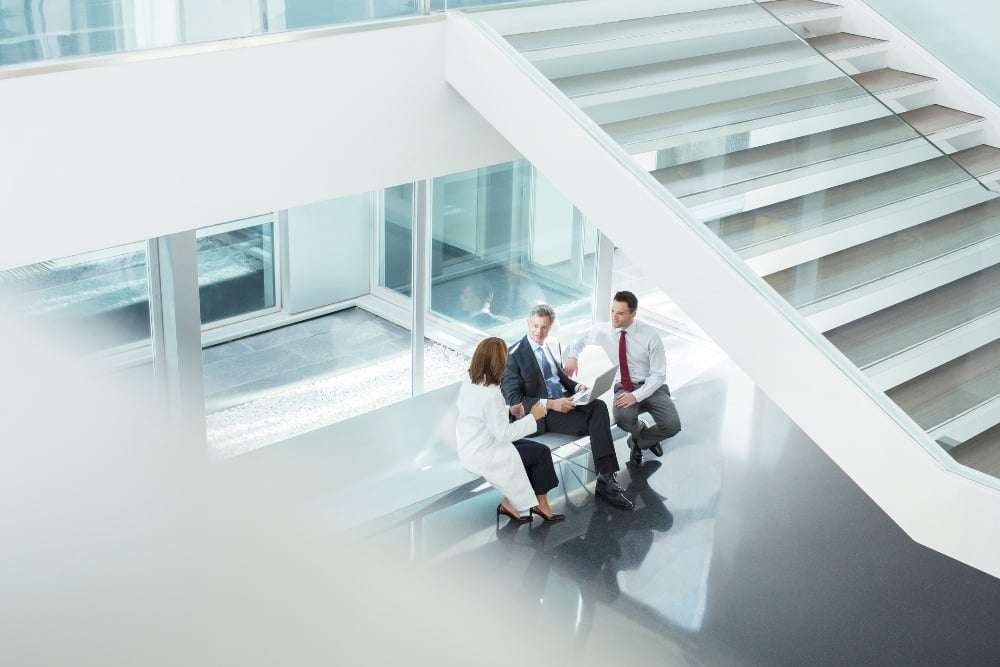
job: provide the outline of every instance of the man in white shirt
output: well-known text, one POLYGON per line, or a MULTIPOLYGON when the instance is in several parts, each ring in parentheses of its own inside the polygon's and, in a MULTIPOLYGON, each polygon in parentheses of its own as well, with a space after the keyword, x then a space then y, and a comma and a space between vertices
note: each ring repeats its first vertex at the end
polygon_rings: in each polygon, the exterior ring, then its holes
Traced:
POLYGON ((607 406, 599 399, 584 405, 575 405, 570 397, 582 386, 566 375, 560 362, 561 355, 556 355, 545 341, 555 318, 555 310, 544 303, 534 307, 528 316, 528 333, 510 351, 501 389, 512 414, 519 418, 536 403, 543 403, 549 412, 538 423, 538 434, 546 431, 577 436, 589 435, 592 455, 597 473, 596 494, 614 506, 624 509, 633 509, 633 502, 624 495, 616 477, 619 466, 615 452, 607 406))
POLYGON ((663 454, 661 440, 675 436, 681 429, 680 419, 666 383, 666 365, 663 344, 656 330, 636 320, 638 301, 633 292, 621 291, 614 295, 611 305, 610 323, 595 326, 567 347, 565 370, 570 377, 576 374, 579 352, 588 344, 600 345, 619 368, 615 390, 613 414, 616 424, 630 435, 631 463, 642 464, 642 450, 648 449, 658 456, 663 454), (654 419, 654 426, 646 426, 639 418, 639 412, 648 412, 654 419))

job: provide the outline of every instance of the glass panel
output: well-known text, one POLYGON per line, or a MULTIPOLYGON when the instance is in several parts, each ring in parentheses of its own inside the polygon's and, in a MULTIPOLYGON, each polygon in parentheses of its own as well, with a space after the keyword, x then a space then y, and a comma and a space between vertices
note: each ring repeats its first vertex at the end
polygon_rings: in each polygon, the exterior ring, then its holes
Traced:
POLYGON ((419 13, 418 0, 340 0, 333 2, 326 0, 284 0, 285 27, 289 29, 312 27, 415 14, 419 13))
POLYGON ((514 162, 435 179, 433 189, 431 278, 432 282, 430 305, 432 312, 482 332, 513 338, 523 333, 523 319, 534 304, 546 302, 557 308, 561 324, 589 315, 595 268, 596 235, 563 197, 525 162, 514 162))
POLYGON ((248 2, 205 2, 201 0, 65 0, 58 2, 43 0, 0 0, 0 66, 46 59, 149 48, 230 38, 272 32, 419 14, 418 0, 295 0, 248 2))
POLYGON ((235 223, 240 226, 234 229, 232 222, 218 227, 198 230, 198 275, 200 294, 202 323, 206 324, 274 307, 276 303, 274 245, 272 216, 267 215, 235 223))
POLYGON ((431 0, 431 11, 440 11, 448 9, 452 10, 457 9, 480 7, 491 5, 502 5, 517 2, 522 3, 526 0, 431 0))
POLYGON ((0 66, 42 59, 104 53, 124 49, 125 27, 122 22, 121 2, 116 0, 70 0, 66 2, 55 2, 11 0, 0 0, 0 66))
POLYGON ((94 352, 146 341, 150 338, 149 301, 146 248, 143 242, 92 253, 49 261, 0 272, 0 290, 12 294, 14 314, 29 318, 56 331, 72 333, 84 352, 94 352))
POLYGON ((383 217, 379 229, 381 254, 379 284, 409 297, 412 268, 412 228, 414 188, 411 183, 385 189, 383 197, 383 217))

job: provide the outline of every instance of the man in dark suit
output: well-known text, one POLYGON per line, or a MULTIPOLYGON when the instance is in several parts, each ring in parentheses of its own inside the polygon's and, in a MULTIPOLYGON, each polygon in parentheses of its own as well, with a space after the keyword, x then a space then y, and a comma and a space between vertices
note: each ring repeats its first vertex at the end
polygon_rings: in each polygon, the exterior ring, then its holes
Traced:
POLYGON ((624 494, 616 478, 619 467, 610 430, 610 419, 606 403, 596 400, 586 405, 576 406, 570 397, 582 386, 568 377, 563 370, 561 362, 545 342, 555 318, 555 310, 550 306, 543 304, 533 307, 528 318, 528 333, 511 349, 501 389, 514 417, 523 416, 536 402, 543 401, 548 409, 546 417, 540 421, 538 433, 552 432, 578 436, 589 435, 598 478, 596 489, 597 494, 615 506, 630 509, 634 505, 624 494))

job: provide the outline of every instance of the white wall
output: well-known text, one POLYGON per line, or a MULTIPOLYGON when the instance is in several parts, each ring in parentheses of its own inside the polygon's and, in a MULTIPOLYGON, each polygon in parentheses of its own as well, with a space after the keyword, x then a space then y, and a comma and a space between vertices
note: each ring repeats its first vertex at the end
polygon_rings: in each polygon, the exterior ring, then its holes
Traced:
POLYGON ((1000 103, 1000 79, 996 76, 1000 67, 1000 52, 997 48, 998 27, 1000 23, 1000 4, 995 0, 958 0, 936 3, 907 0, 866 0, 867 4, 967 81, 975 86, 995 103, 1000 103))
POLYGON ((517 152, 444 82, 445 32, 442 18, 393 21, 380 30, 318 30, 322 36, 287 43, 273 37, 249 38, 250 47, 167 57, 0 79, 0 217, 11 242, 0 245, 0 269, 129 242, 517 158, 517 152))
POLYGON ((287 210, 286 250, 287 256, 286 277, 287 300, 284 306, 292 314, 363 296, 370 291, 371 257, 371 216, 370 195, 360 194, 287 210))

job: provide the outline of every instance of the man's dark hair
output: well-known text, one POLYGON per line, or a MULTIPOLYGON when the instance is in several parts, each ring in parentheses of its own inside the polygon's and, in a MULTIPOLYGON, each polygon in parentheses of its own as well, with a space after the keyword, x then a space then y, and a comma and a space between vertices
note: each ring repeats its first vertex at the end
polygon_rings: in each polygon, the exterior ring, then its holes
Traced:
POLYGON ((637 309, 638 303, 637 297, 630 291, 620 291, 615 293, 613 300, 616 301, 625 303, 628 307, 630 311, 634 313, 637 309))

